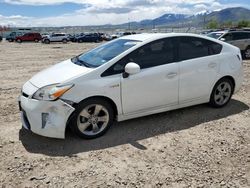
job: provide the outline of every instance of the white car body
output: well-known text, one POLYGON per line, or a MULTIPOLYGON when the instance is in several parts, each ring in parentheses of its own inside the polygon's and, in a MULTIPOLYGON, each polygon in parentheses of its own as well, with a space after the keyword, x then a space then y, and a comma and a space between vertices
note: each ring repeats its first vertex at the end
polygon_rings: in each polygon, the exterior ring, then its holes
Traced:
POLYGON ((47 39, 51 42, 62 42, 64 40, 68 41, 69 39, 68 40, 68 35, 64 33, 54 33, 52 34, 47 36, 43 38, 43 41, 47 39))
POLYGON ((116 120, 120 121, 166 111, 208 102, 215 83, 224 76, 228 76, 232 77, 235 83, 234 93, 238 91, 242 83, 243 79, 242 61, 239 49, 229 44, 203 36, 191 34, 172 34, 143 34, 126 36, 121 38, 142 41, 131 48, 112 59, 106 63, 96 68, 89 68, 77 65, 68 60, 51 67, 37 74, 24 84, 22 89, 23 95, 20 96, 20 105, 25 114, 22 113, 23 126, 30 129, 34 133, 48 137, 65 138, 65 131, 68 119, 76 109, 69 103, 78 103, 91 97, 102 97, 112 101, 116 108, 117 113, 116 120), (220 54, 186 60, 140 70, 140 72, 125 78, 120 74, 102 77, 102 73, 119 60, 131 52, 146 44, 159 39, 175 37, 181 37, 179 36, 196 37, 216 42, 223 46, 220 54), (75 85, 56 101, 40 101, 32 98, 32 96, 38 89, 56 83, 64 84, 71 83, 75 85), (46 125, 42 125, 42 113, 46 113, 50 114, 46 120, 46 125))

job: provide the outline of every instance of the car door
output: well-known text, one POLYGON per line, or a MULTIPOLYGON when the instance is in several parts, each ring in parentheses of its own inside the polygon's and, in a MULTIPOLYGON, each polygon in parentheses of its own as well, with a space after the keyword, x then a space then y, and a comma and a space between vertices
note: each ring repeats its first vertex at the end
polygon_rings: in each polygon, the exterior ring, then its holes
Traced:
POLYGON ((223 45, 204 39, 195 37, 179 37, 179 48, 178 52, 179 52, 180 73, 179 80, 179 103, 181 104, 190 102, 198 99, 202 99, 210 97, 211 88, 215 82, 219 71, 220 53, 223 45))
POLYGON ((130 62, 136 63, 140 66, 141 70, 139 73, 132 75, 126 78, 121 77, 121 93, 123 112, 125 114, 134 113, 153 110, 163 108, 167 106, 176 105, 178 104, 178 88, 179 78, 178 80, 179 72, 179 65, 176 61, 176 49, 173 40, 170 38, 155 41, 145 45, 142 47, 136 50, 124 58, 122 64, 125 65, 130 62))

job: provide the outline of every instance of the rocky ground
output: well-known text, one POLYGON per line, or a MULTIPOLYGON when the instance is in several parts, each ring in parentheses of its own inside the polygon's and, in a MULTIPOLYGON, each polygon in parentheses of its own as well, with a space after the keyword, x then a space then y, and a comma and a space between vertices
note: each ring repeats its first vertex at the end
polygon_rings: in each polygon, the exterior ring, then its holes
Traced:
POLYGON ((135 119, 115 124, 104 137, 93 140, 82 140, 68 132, 65 140, 52 139, 39 136, 22 129, 18 110, 17 101, 21 86, 33 75, 44 68, 83 52, 100 44, 52 44, 48 45, 29 43, 21 44, 2 42, 0 46, 0 157, 0 186, 5 187, 142 187, 250 187, 250 61, 244 61, 245 79, 242 89, 235 95, 227 107, 220 109, 212 109, 206 104, 135 119))

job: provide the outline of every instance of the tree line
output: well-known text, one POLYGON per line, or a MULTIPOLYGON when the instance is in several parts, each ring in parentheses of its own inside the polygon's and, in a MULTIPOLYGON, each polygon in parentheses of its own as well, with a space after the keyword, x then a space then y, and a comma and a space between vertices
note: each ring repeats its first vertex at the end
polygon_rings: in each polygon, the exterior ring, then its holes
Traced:
POLYGON ((220 23, 216 20, 212 20, 207 24, 207 28, 210 29, 226 28, 241 28, 250 27, 250 20, 241 20, 238 22, 227 21, 222 23, 220 23))

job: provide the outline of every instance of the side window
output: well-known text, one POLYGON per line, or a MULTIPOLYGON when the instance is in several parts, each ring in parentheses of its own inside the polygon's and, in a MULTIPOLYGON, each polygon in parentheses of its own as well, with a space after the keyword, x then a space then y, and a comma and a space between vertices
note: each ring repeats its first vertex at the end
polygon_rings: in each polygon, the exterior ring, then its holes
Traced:
POLYGON ((133 62, 139 64, 142 70, 143 69, 161 65, 171 63, 175 61, 175 56, 174 39, 168 38, 170 39, 162 39, 145 45, 137 49, 126 56, 113 65, 102 74, 102 76, 106 76, 123 73, 125 65, 130 62, 133 62))
POLYGON ((209 41, 208 40, 209 50, 210 55, 213 55, 220 54, 222 50, 222 45, 215 42, 209 41))
POLYGON ((229 33, 225 34, 222 38, 226 39, 225 40, 225 41, 229 41, 233 40, 233 37, 231 33, 229 33))
POLYGON ((148 68, 165 64, 170 63, 174 61, 174 45, 172 41, 172 39, 163 39, 165 40, 161 40, 155 41, 142 47, 128 55, 128 61, 130 62, 134 62, 140 65, 141 69, 148 68))
POLYGON ((245 33, 241 32, 234 32, 236 33, 232 33, 233 37, 233 40, 241 40, 245 38, 246 38, 245 33))
POLYGON ((207 40, 199 38, 193 37, 180 37, 179 46, 179 56, 180 60, 185 60, 202 57, 210 55, 209 49, 209 45, 207 44, 207 40))

